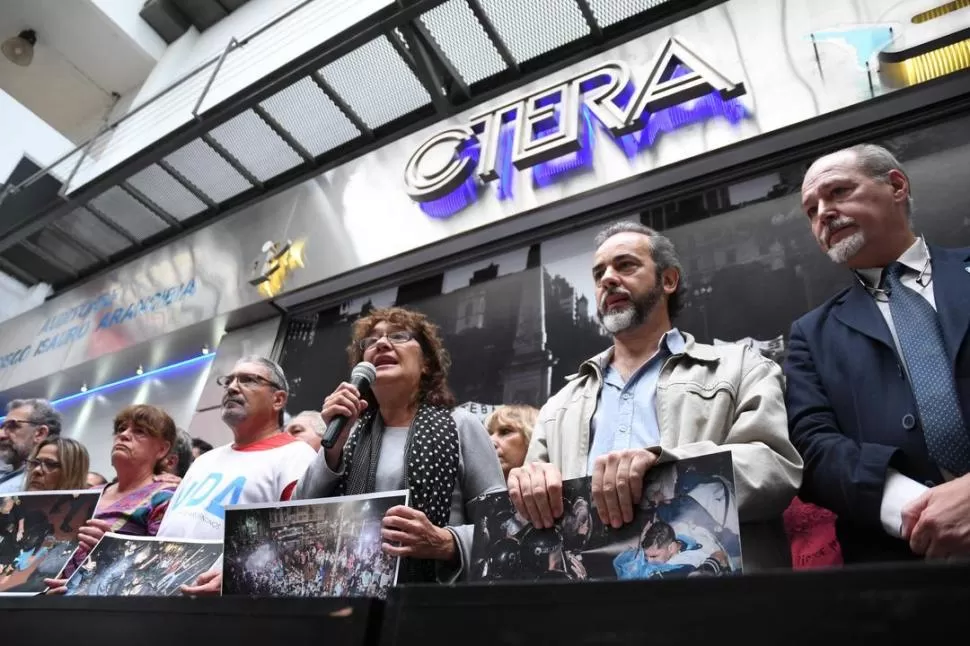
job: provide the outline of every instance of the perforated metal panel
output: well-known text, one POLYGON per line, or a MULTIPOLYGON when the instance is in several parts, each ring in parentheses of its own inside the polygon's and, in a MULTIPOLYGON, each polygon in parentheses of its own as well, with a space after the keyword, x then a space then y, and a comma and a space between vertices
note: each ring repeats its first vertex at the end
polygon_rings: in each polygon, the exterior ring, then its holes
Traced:
POLYGON ((420 19, 442 51, 453 64, 466 83, 471 84, 505 70, 506 66, 503 60, 465 0, 451 0, 423 14, 420 19))
POLYGON ((216 202, 222 202, 252 187, 250 183, 211 147, 201 140, 195 140, 168 156, 165 160, 195 187, 216 202))
POLYGON ((212 130, 210 134, 220 144, 237 160, 259 180, 264 181, 284 172, 301 163, 303 159, 253 111, 248 110, 212 130))
POLYGON ((90 204, 108 219, 117 224, 137 238, 144 239, 156 234, 168 228, 167 224, 123 189, 115 186, 93 199, 90 204))
POLYGON ((307 77, 262 102, 261 106, 309 152, 315 156, 320 155, 359 136, 360 132, 317 84, 307 77))
POLYGON ((519 62, 531 59, 589 34, 589 27, 574 0, 480 0, 480 4, 505 42, 514 58, 519 62))
POLYGON ((4 251, 1 255, 8 262, 28 273, 40 281, 52 284, 58 284, 70 279, 70 274, 63 271, 51 263, 45 262, 43 258, 36 255, 25 249, 23 245, 18 244, 4 251))
POLYGON ((29 238, 42 251, 61 262, 65 263, 77 272, 90 268, 98 262, 97 258, 76 246, 68 243, 63 238, 64 234, 59 235, 48 229, 43 229, 29 238))
MULTIPOLYGON (((53 175, 65 180, 82 160, 66 191, 73 209, 86 203, 109 223, 81 209, 49 225, 55 234, 24 239, 19 232, 0 245, 24 241, 19 252, 46 257, 48 263, 76 266, 81 276, 100 265, 98 255, 116 260, 133 245, 130 238, 159 240, 182 229, 176 222, 218 216, 243 198, 256 200, 288 179, 347 162, 359 153, 352 148, 366 140, 368 148, 383 145, 401 134, 391 128, 411 129, 433 109, 443 118, 478 104, 480 92, 508 92, 556 61, 548 54, 568 45, 569 56, 581 45, 611 46, 629 31, 651 26, 657 6, 674 6, 671 0, 444 0, 417 4, 390 0, 331 0, 307 3, 287 0, 296 10, 226 53, 217 72, 215 57, 200 71, 155 97, 84 147, 84 160, 78 153, 58 165, 53 175), (275 94, 255 105, 253 98, 265 95, 285 64, 288 88, 273 84, 275 94), (151 164, 133 175, 123 169, 107 172, 132 157, 139 160, 132 168, 151 164), (98 190, 114 186, 90 201, 95 191, 75 192, 99 176, 98 190), (194 139, 160 161, 160 150, 170 151, 176 129, 179 143, 194 139), (442 93, 428 91, 433 77, 442 83, 442 93), (433 46, 415 49, 411 34, 433 46), (357 24, 382 12, 364 31, 357 24), (159 138, 168 138, 166 144, 151 152, 159 138), (230 121, 213 125, 232 114, 230 121)), ((700 7, 701 0, 687 0, 676 7, 700 7)))
POLYGON ((193 117, 191 112, 215 66, 214 59, 205 69, 189 76, 170 90, 160 94, 154 99, 150 99, 151 105, 133 113, 108 131, 96 139, 92 147, 92 157, 87 158, 67 189, 71 194, 100 174, 123 163, 132 156, 133 152, 147 149, 167 134, 191 121, 193 117))
POLYGON ((152 165, 135 174, 128 180, 129 184, 167 213, 179 220, 184 220, 205 210, 207 206, 167 172, 158 165, 152 165))
POLYGON ((321 69, 320 73, 327 82, 369 127, 376 128, 430 103, 430 96, 408 66, 385 37, 380 37, 353 51, 321 69))
POLYGON ((608 26, 668 2, 670 0, 587 0, 597 23, 602 26, 608 26))
POLYGON ((57 221, 56 225, 68 235, 82 241, 105 256, 111 256, 130 246, 128 241, 88 211, 84 209, 77 209, 57 221))

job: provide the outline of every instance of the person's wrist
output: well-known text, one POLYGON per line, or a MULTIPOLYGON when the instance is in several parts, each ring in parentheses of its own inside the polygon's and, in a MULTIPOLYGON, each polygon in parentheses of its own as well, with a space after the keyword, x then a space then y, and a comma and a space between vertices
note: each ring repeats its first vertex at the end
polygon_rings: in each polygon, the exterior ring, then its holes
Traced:
POLYGON ((324 449, 325 453, 325 460, 330 470, 336 473, 340 466, 340 462, 342 454, 342 446, 335 446, 330 449, 324 449))
POLYGON ((455 536, 451 532, 444 528, 435 528, 439 543, 438 552, 439 560, 450 561, 454 560, 457 554, 457 548, 455 536))

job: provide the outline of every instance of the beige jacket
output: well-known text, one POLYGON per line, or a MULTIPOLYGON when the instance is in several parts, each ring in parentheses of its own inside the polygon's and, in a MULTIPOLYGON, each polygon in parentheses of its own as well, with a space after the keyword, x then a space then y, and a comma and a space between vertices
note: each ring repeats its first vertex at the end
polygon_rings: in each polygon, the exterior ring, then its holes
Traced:
MULTIPOLYGON (((661 369, 656 396, 660 446, 646 448, 659 454, 661 462, 731 450, 733 459, 745 569, 754 570, 791 563, 781 523, 782 514, 800 487, 803 461, 789 439, 783 391, 783 375, 779 366, 748 347, 737 345, 712 346, 696 343, 691 335, 682 333, 686 346, 683 353, 668 357, 661 369)), ((568 383, 541 408, 525 462, 551 462, 561 470, 564 480, 586 476, 591 424, 602 388, 603 372, 612 358, 612 348, 583 363, 578 373, 567 378, 568 383)))

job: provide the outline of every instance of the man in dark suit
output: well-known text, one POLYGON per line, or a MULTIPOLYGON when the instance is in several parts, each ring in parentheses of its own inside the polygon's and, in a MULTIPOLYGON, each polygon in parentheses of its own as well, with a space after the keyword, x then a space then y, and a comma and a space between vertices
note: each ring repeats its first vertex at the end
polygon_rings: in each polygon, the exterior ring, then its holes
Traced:
POLYGON ((801 496, 838 514, 837 531, 846 562, 917 558, 951 558, 970 555, 970 414, 970 249, 946 249, 930 245, 912 233, 910 185, 906 174, 890 152, 876 145, 859 145, 822 157, 809 168, 802 185, 802 204, 819 245, 830 258, 854 271, 856 282, 792 324, 789 358, 785 365, 790 436, 806 463, 801 496))

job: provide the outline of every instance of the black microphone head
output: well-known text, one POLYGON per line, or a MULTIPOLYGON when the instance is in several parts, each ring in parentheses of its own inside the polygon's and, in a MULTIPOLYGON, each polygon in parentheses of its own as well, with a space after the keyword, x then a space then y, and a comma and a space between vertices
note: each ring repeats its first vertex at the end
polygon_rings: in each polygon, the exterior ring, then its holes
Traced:
POLYGON ((351 375, 351 380, 355 381, 359 380, 365 382, 369 385, 373 384, 376 378, 376 368, 372 363, 365 361, 360 361, 353 369, 351 375))

